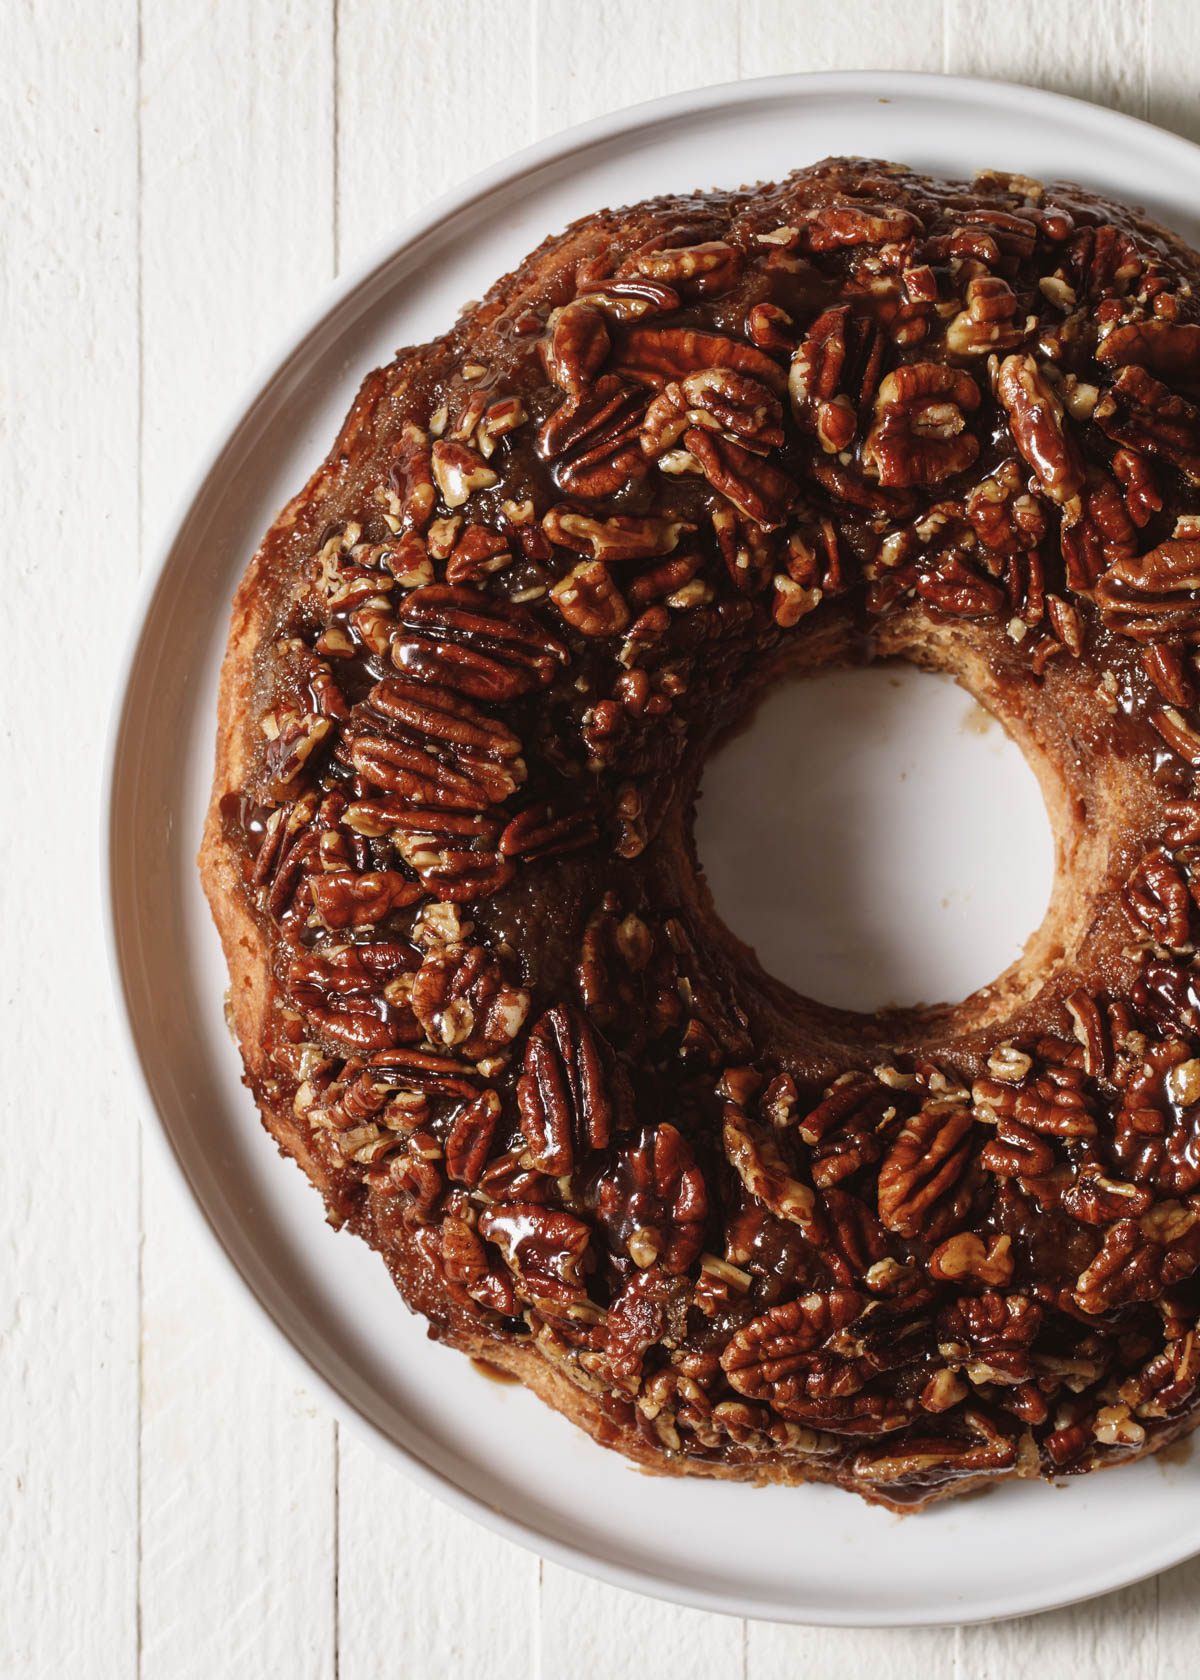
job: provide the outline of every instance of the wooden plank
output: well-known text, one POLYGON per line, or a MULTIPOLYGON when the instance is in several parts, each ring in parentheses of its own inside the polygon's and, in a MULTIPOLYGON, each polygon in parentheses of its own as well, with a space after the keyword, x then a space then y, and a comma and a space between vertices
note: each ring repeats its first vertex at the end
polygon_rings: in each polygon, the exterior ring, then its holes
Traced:
MULTIPOLYGON (((524 0, 504 6, 503 27, 490 0, 444 0, 436 7, 409 0, 383 7, 370 0, 339 0, 337 22, 338 143, 337 147, 338 259, 349 265, 436 194, 534 138, 531 90, 532 7, 524 0)), ((362 1443, 342 1431, 339 1456, 339 1680, 387 1680, 399 1673, 419 1674, 422 1680, 456 1680, 467 1673, 527 1673, 535 1620, 538 1561, 525 1551, 501 1541, 419 1489, 362 1443)))
POLYGON ((690 0, 685 8, 649 6, 642 0, 607 0, 604 5, 577 5, 568 0, 539 0, 536 25, 537 129, 542 136, 600 114, 691 87, 736 79, 738 72, 738 8, 728 0, 690 0))
POLYGON ((6 648, 0 776, 7 791, 6 862, 0 873, 0 915, 6 928, 4 1086, 11 1093, 0 1188, 4 1301, 0 1319, 0 1569, 6 1586, 0 1616, 0 1674, 30 1677, 85 1673, 101 1651, 111 1672, 134 1673, 137 1656, 137 1293, 139 1136, 113 1046, 105 965, 93 941, 94 825, 107 697, 137 563, 137 5, 125 0, 98 9, 82 0, 6 8, 0 64, 0 154, 4 155, 0 289, 5 330, 0 389, 0 502, 13 537, 6 575, 16 587, 6 648), (66 661, 47 653, 70 641, 66 661))
POLYGON ((304 1393, 240 1302, 212 1255, 197 1251, 190 1222, 178 1218, 175 1187, 161 1182, 156 1161, 147 1169, 142 1434, 142 1662, 139 1680, 253 1680, 276 1673, 301 1680, 328 1680, 335 1672, 335 1424, 320 1405, 304 1393))
MULTIPOLYGON (((795 1675, 862 1676, 875 1680, 954 1680, 960 1673, 956 1659, 956 1629, 864 1629, 807 1628, 752 1622, 747 1624, 745 1680, 789 1680, 795 1675)), ((968 1670, 963 1675, 988 1673, 986 1669, 968 1670)))
MULTIPOLYGON (((155 534, 210 433, 258 361, 332 271, 332 17, 327 0, 276 0, 252 7, 181 0, 169 7, 144 8, 142 128, 143 190, 144 531, 155 534)), ((178 1211, 175 1192, 148 1163, 145 1193, 142 1458, 142 1680, 286 1675, 321 1678, 334 1673, 335 1425, 298 1390, 178 1211)))
POLYGON ((605 1585, 547 1562, 543 1566, 539 1647, 541 1654, 540 1675, 546 1680, 573 1674, 610 1680, 645 1680, 658 1675, 685 1675, 690 1680, 744 1680, 744 1633, 755 1626, 739 1619, 692 1610, 605 1585))
POLYGON ((1153 1580, 1060 1612, 960 1630, 958 1650, 963 1675, 1014 1675, 1028 1670, 1031 1648, 1037 1647, 1039 1667, 1049 1673, 1071 1676, 1071 1680, 1110 1680, 1119 1673, 1123 1680, 1156 1680, 1160 1673, 1155 1635, 1157 1583, 1153 1580))
POLYGON ((500 14, 492 0, 441 0, 433 7, 421 0, 400 0, 385 6, 374 0, 337 0, 338 143, 338 264, 343 268, 386 237, 394 226, 459 181, 534 139, 530 70, 533 24, 531 0, 507 0, 500 14))
POLYGON ((1193 1680, 1195 1673, 1196 1607, 1200 1590, 1200 1558, 1195 1558, 1163 1574, 1153 1583, 1157 1594, 1156 1660, 1151 1672, 1156 1680, 1193 1680))
POLYGON ((1194 141, 1200 140, 1200 103, 1196 96, 1195 66, 1200 48, 1200 11, 1192 0, 1147 0, 1146 54, 1147 116, 1152 122, 1171 129, 1194 141))
POLYGON ((1146 111, 1146 0, 1086 0, 1050 6, 1035 0, 1012 0, 1000 7, 987 0, 946 0, 946 71, 1043 86, 1141 116, 1146 111))
POLYGON ((144 445, 144 533, 156 538, 196 460, 262 357, 275 346, 333 274, 333 166, 332 16, 329 0, 269 0, 249 7, 232 0, 178 0, 170 6, 148 6, 143 24, 144 445))
POLYGON ((943 52, 943 0, 909 0, 903 5, 846 4, 846 0, 808 0, 802 11, 802 27, 798 27, 800 15, 793 0, 740 0, 740 73, 743 77, 848 69, 941 70, 943 52))
POLYGON ((390 1680, 407 1673, 425 1680, 459 1680, 471 1674, 530 1675, 539 1561, 533 1554, 495 1536, 426 1493, 344 1428, 340 1433, 339 1512, 339 1680, 390 1680))

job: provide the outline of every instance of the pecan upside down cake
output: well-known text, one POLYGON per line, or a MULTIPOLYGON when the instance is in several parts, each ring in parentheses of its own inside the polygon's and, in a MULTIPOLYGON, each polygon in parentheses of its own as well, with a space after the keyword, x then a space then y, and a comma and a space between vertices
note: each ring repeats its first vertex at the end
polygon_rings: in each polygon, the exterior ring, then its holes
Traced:
POLYGON ((367 377, 330 456, 266 536, 239 589, 221 688, 218 766, 201 867, 232 970, 232 1017, 265 1124, 323 1193, 331 1217, 372 1243, 435 1336, 514 1375, 605 1444, 657 1472, 839 1485, 904 1510, 1007 1477, 1055 1477, 1132 1461, 1193 1427, 1200 1405, 1200 978, 1193 963, 1200 888, 1200 728, 1195 657, 1200 621, 1200 258, 1137 213, 1074 188, 989 172, 965 186, 878 162, 833 160, 758 189, 665 199, 587 218, 545 244, 448 333, 367 377), (690 839, 696 786, 710 746, 781 673, 892 656, 954 674, 1009 730, 1038 772, 1056 829, 1060 865, 1048 918, 1011 971, 955 1006, 859 1015, 800 998, 763 971, 714 914, 690 839))

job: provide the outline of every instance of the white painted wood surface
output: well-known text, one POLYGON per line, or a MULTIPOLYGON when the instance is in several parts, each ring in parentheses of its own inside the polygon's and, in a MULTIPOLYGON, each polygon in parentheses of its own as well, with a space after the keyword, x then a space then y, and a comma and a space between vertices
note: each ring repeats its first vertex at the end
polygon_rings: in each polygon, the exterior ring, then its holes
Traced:
POLYGON ((683 1673, 695 1680, 779 1680, 798 1672, 893 1679, 1015 1675, 1035 1662, 1054 1673, 1170 1680, 1192 1673, 1199 1562, 1090 1606, 990 1629, 856 1633, 745 1624, 655 1604, 542 1563, 434 1503, 335 1424, 260 1339, 220 1271, 192 1242, 170 1186, 143 1152, 132 1102, 114 1055, 93 903, 101 729, 135 576, 207 438, 252 369, 322 283, 435 193, 536 136, 641 98, 735 76, 866 66, 944 70, 1031 81, 1101 100, 1200 138, 1195 78, 1200 22, 1196 0, 550 0, 7 0, 0 17, 0 500, 9 533, 10 604, 0 774, 9 790, 0 912, 5 931, 6 1152, 0 1182, 0 1675, 156 1680, 498 1674, 619 1680, 683 1673))

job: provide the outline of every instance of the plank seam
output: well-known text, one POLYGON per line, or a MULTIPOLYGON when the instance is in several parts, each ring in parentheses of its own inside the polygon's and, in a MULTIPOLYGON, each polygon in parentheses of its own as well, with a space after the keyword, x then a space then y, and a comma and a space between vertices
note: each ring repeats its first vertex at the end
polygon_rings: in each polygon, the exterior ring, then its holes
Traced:
MULTIPOLYGON (((144 490, 145 408, 144 209, 143 205, 144 161, 143 75, 144 69, 143 0, 137 0, 134 89, 136 132, 135 161, 136 233, 135 281, 137 330, 136 417, 136 488, 138 512, 137 568, 140 577, 145 565, 145 505, 144 490)), ((145 1185, 143 1129, 138 1121, 135 1159, 138 1219, 136 1275, 137 1329, 136 1365, 137 1409, 134 1503, 136 1531, 135 1554, 135 1658, 138 1680, 142 1680, 144 1665, 144 1567, 143 1500, 145 1321, 145 1185)))
POLYGON ((339 84, 340 74, 339 36, 340 0, 331 0, 331 61, 332 83, 331 116, 331 164, 332 178, 331 201, 331 231, 333 272, 335 277, 341 269, 339 194, 340 157, 339 152, 340 124, 339 84))
POLYGON ((340 1422, 335 1418, 333 1422, 333 1529, 332 1558, 333 1680, 340 1680, 340 1547, 341 1451, 340 1422))

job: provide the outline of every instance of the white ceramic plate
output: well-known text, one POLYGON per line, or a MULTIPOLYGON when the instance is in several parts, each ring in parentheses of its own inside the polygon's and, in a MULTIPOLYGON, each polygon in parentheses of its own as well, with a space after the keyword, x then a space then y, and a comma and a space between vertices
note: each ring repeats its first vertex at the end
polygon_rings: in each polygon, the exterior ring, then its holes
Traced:
MULTIPOLYGON (((225 971, 192 864, 209 784, 217 672, 235 580, 275 512, 326 451, 362 374, 402 344, 428 338, 547 234, 594 208, 668 191, 768 178, 836 151, 884 156, 957 175, 988 164, 1044 177, 1065 176, 1147 205, 1196 243, 1200 149, 1118 114, 1023 88, 932 77, 854 74, 773 79, 688 93, 590 124, 520 153, 431 207, 377 260, 328 294, 237 413, 196 483, 145 591, 113 730, 107 859, 113 968, 148 1109, 187 1194, 253 1300, 334 1406, 430 1489, 512 1538, 611 1581, 712 1610, 802 1622, 863 1625, 962 1622, 1043 1609, 1131 1582, 1200 1550, 1200 1465, 1154 1461, 1055 1489, 1020 1484, 902 1522, 841 1492, 663 1481, 637 1475, 526 1394, 482 1380, 463 1357, 429 1343, 367 1248, 328 1230, 317 1197, 262 1134, 222 1018, 225 971)), ((841 759, 803 762, 770 807, 741 808, 735 759, 713 768, 701 840, 730 921, 750 932, 780 921, 779 892, 734 901, 721 880, 750 819, 761 830, 794 821, 796 777, 820 777, 859 856, 830 888, 844 907, 900 853, 914 863, 948 809, 990 796, 996 822, 957 835, 1008 867, 1020 890, 1010 903, 970 889, 1001 874, 997 863, 937 878, 947 902, 926 970, 880 969, 879 919, 869 908, 844 938, 844 916, 807 909, 818 978, 873 1002, 944 986, 960 993, 999 970, 1040 914, 1047 878, 1046 828, 1015 750, 962 731, 967 700, 922 678, 895 691, 896 714, 845 684, 877 678, 827 678, 851 722, 841 759), (903 805, 892 783, 907 763, 952 797, 903 805), (959 972, 963 949, 978 944, 984 964, 959 972)), ((887 938, 903 952, 932 919, 909 869, 891 894, 887 938)), ((801 983, 812 971, 768 926, 764 952, 801 983)), ((750 739, 782 776, 792 762, 762 730, 750 739)), ((820 857, 839 853, 836 824, 820 857)))

